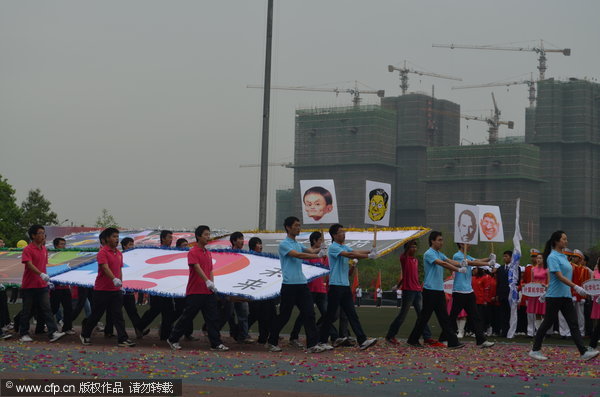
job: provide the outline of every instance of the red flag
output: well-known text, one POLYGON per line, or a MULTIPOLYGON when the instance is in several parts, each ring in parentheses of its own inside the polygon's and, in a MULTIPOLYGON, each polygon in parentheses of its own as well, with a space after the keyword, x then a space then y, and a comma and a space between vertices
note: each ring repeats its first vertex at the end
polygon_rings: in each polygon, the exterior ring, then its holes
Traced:
POLYGON ((358 267, 357 266, 354 270, 354 276, 352 284, 352 290, 353 300, 357 299, 356 298, 356 291, 359 285, 358 267))
POLYGON ((378 276, 375 286, 374 293, 374 299, 376 302, 377 298, 377 289, 380 289, 381 287, 381 272, 379 269, 378 276))

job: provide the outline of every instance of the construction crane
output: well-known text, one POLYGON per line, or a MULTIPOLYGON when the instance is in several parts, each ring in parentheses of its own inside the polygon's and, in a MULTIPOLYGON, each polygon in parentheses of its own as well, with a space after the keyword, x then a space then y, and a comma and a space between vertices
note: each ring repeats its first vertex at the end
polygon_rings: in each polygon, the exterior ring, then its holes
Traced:
POLYGON ((539 79, 540 81, 545 79, 545 71, 547 70, 546 61, 547 60, 546 53, 561 53, 566 56, 571 56, 571 49, 567 48, 563 49, 545 49, 543 40, 540 40, 540 45, 532 47, 509 47, 486 45, 439 44, 432 44, 432 47, 448 48, 453 49, 468 49, 491 50, 510 51, 533 52, 537 53, 539 55, 538 60, 539 79))
POLYGON ((488 132, 489 132, 489 136, 488 140, 490 144, 496 144, 498 140, 498 130, 500 125, 507 125, 510 130, 514 128, 514 121, 501 121, 500 118, 501 113, 497 106, 497 104, 493 93, 491 93, 494 107, 490 117, 481 117, 466 115, 461 115, 460 117, 466 120, 471 120, 482 121, 487 123, 489 127, 488 132))
POLYGON ((428 72, 420 71, 408 68, 405 60, 403 67, 397 67, 393 65, 388 65, 388 71, 391 72, 398 71, 400 79, 400 87, 403 95, 407 93, 408 87, 408 73, 413 73, 422 76, 428 76, 438 78, 454 80, 458 81, 462 81, 462 79, 456 77, 428 72))
POLYGON ((532 75, 529 80, 523 80, 507 82, 498 82, 483 84, 475 85, 471 85, 455 86, 451 87, 452 90, 459 89, 467 89, 476 88, 493 87, 504 86, 508 87, 512 85, 517 85, 524 84, 528 85, 529 96, 528 97, 531 108, 534 106, 536 98, 536 90, 535 85, 536 81, 534 81, 532 75))
MULTIPOLYGON (((358 81, 355 81, 355 88, 320 88, 297 86, 280 86, 272 85, 270 89, 283 90, 308 91, 317 92, 332 92, 336 94, 336 96, 342 93, 347 93, 352 95, 352 101, 354 106, 359 106, 362 99, 360 94, 374 94, 381 98, 385 96, 385 90, 365 90, 359 89, 358 85, 358 81)), ((263 88, 263 85, 247 85, 247 88, 263 88)))

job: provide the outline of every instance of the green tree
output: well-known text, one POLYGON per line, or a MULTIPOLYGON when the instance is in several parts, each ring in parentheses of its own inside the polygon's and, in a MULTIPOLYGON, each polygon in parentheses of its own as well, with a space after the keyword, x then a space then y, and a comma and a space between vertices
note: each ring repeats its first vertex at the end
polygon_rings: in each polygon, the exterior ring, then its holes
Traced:
POLYGON ((119 227, 116 221, 112 215, 111 215, 107 209, 103 208, 101 214, 97 219, 95 225, 95 227, 104 228, 113 227, 117 228, 119 227))
POLYGON ((51 203, 43 195, 39 189, 29 190, 28 195, 21 205, 22 217, 22 223, 25 227, 36 224, 45 226, 50 225, 56 225, 58 222, 57 214, 51 210, 51 203))
POLYGON ((17 241, 25 238, 25 229, 21 221, 21 210, 17 204, 16 204, 15 191, 8 181, 0 175, 0 238, 3 238, 8 247, 14 247, 17 241))

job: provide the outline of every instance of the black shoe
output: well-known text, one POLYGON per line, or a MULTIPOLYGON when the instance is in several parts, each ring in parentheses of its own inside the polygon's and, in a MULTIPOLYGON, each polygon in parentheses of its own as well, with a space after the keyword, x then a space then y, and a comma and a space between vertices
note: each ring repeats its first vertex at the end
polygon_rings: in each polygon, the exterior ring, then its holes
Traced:
POLYGON ((466 346, 464 343, 459 343, 458 345, 450 346, 448 346, 448 349, 458 349, 462 348, 466 346))
POLYGON ((407 344, 412 347, 419 348, 424 348, 424 346, 417 341, 418 342, 415 342, 407 341, 407 344))
POLYGON ((118 346, 121 347, 132 347, 136 345, 135 343, 129 340, 125 340, 118 343, 118 346))

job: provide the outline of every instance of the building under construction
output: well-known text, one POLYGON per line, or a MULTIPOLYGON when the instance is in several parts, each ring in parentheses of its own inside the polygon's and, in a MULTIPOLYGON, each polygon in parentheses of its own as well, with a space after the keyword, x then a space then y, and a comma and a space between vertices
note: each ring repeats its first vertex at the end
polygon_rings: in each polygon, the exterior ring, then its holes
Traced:
POLYGON ((506 238, 514 231, 515 201, 521 197, 521 229, 524 239, 532 245, 545 241, 553 230, 562 229, 569 233, 570 247, 586 249, 596 244, 600 234, 600 84, 572 79, 566 82, 545 80, 538 83, 537 107, 526 108, 526 143, 519 142, 520 138, 498 140, 500 144, 459 146, 460 105, 423 94, 412 94, 382 98, 382 106, 362 106, 298 110, 296 116, 294 176, 294 192, 281 192, 278 196, 277 226, 288 215, 279 210, 279 205, 293 210, 292 214, 301 215, 299 180, 307 179, 334 179, 336 187, 340 221, 347 226, 364 226, 364 180, 392 183, 393 194, 391 226, 423 225, 451 232, 453 228, 453 203, 497 205, 501 208, 506 238))
POLYGON ((527 111, 527 120, 526 141, 540 147, 541 176, 546 182, 541 185, 540 224, 542 237, 546 239, 554 230, 563 230, 568 233, 571 248, 587 249, 600 241, 600 84, 574 78, 564 82, 551 79, 538 82, 537 108, 527 111))

